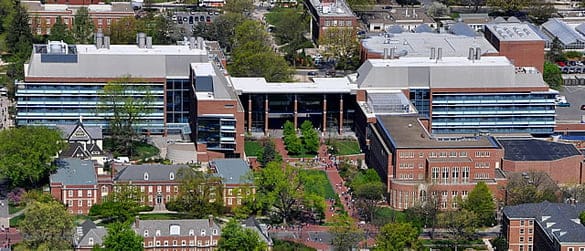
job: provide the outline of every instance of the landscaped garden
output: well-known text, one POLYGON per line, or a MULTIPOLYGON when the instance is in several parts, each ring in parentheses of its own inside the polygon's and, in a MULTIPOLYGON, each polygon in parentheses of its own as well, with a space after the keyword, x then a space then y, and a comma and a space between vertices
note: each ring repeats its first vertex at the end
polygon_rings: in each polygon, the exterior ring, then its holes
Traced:
POLYGON ((258 156, 258 155, 263 148, 262 143, 258 141, 250 140, 246 139, 244 148, 246 156, 258 156))
POLYGON ((328 147, 329 145, 331 150, 330 150, 332 154, 339 155, 350 155, 359 154, 361 153, 359 143, 355 140, 350 139, 346 139, 340 140, 332 139, 328 141, 328 147))
POLYGON ((334 199, 338 197, 334 190, 329 181, 325 172, 321 170, 301 170, 301 174, 304 182, 304 188, 306 193, 312 194, 316 194, 322 196, 327 199, 334 199))
MULTIPOLYGON (((152 145, 142 141, 132 141, 132 152, 131 156, 127 156, 132 160, 141 160, 151 158, 158 158, 160 150, 156 147, 152 145)), ((109 138, 104 138, 104 150, 112 153, 114 157, 121 156, 125 154, 114 151, 114 145, 113 141, 109 138)))

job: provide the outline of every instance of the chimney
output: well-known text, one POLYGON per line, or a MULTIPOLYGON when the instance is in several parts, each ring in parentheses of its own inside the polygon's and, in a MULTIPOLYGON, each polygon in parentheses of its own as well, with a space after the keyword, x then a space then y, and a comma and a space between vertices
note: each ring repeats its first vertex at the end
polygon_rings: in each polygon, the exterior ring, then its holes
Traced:
POLYGON ((199 49, 203 50, 204 48, 204 39, 201 37, 197 37, 198 47, 199 49))
POLYGON ((209 227, 213 227, 214 225, 214 216, 210 214, 208 217, 208 219, 209 227))
POLYGON ((110 49, 110 36, 105 36, 104 39, 104 48, 106 49, 110 49))
POLYGON ((152 49, 152 38, 151 36, 147 36, 146 39, 146 48, 148 49, 152 49))
POLYGON ((99 32, 97 32, 95 36, 95 44, 97 49, 99 49, 104 48, 104 44, 103 39, 104 41, 104 37, 103 33, 99 32))
POLYGON ((388 59, 388 53, 389 55, 388 48, 384 48, 383 55, 383 59, 388 59))
POLYGON ((141 32, 137 34, 137 43, 139 48, 145 48, 146 46, 146 34, 141 32))
POLYGON ((189 40, 189 49, 195 49, 196 47, 196 38, 194 37, 190 37, 189 40))
POLYGON ((436 55, 435 54, 435 47, 432 47, 430 53, 430 58, 431 60, 435 59, 436 55))
POLYGON ((442 48, 438 48, 437 51, 437 58, 436 56, 437 61, 442 60, 442 48))
POLYGON ((395 55, 395 53, 396 47, 392 47, 394 48, 390 48, 389 53, 389 57, 390 59, 394 59, 395 55))
POLYGON ((469 48, 468 58, 466 59, 470 60, 474 60, 475 59, 475 55, 474 48, 469 48))
POLYGON ((136 216, 135 217, 135 225, 134 223, 135 227, 135 228, 139 228, 140 226, 140 220, 138 215, 136 216))
POLYGON ((480 47, 476 47, 475 50, 475 58, 476 60, 480 60, 481 58, 481 49, 480 47))

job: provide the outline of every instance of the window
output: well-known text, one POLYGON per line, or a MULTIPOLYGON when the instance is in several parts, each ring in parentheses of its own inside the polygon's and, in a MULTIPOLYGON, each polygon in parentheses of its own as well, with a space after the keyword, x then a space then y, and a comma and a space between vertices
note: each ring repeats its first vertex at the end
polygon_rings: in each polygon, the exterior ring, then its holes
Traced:
POLYGON ((177 193, 178 191, 178 186, 174 186, 174 192, 177 193))
POLYGON ((92 200, 88 200, 87 202, 87 206, 90 207, 92 206, 92 200))
POLYGON ((78 200, 78 205, 79 207, 83 206, 83 200, 78 200))
POLYGON ((524 242, 524 237, 522 236, 520 236, 519 239, 520 242, 524 242))
POLYGON ((170 228, 169 233, 170 231, 170 235, 180 235, 180 226, 178 225, 171 225, 170 228))
POLYGON ((519 251, 524 251, 524 246, 523 245, 519 245, 519 251))
POLYGON ((452 157, 457 157, 457 152, 450 152, 449 155, 449 157, 454 158, 452 157))
POLYGON ((94 244, 94 239, 90 237, 88 240, 88 244, 89 246, 93 246, 94 244))
POLYGON ((227 203, 227 205, 232 205, 232 198, 228 198, 227 203))
POLYGON ((169 242, 165 240, 164 242, 164 246, 168 246, 169 242))
POLYGON ((107 25, 110 25, 112 21, 111 17, 110 19, 109 17, 107 20, 107 25))
POLYGON ((206 233, 205 229, 201 229, 201 233, 200 234, 201 236, 205 236, 206 234, 206 233))
POLYGON ((228 195, 232 195, 232 189, 228 189, 228 195))
POLYGON ((148 186, 148 192, 151 193, 153 192, 153 187, 152 186, 148 186))
POLYGON ((463 167, 462 178, 462 183, 467 183, 469 182, 470 168, 468 167, 463 167))
POLYGON ((140 186, 140 190, 143 194, 145 191, 145 186, 140 186))
POLYGON ((177 246, 178 243, 177 240, 173 240, 173 246, 177 246))
POLYGON ((160 236, 161 232, 160 234, 160 230, 156 230, 155 235, 156 236, 160 236))
POLYGON ((422 153, 419 153, 419 158, 424 158, 424 153, 420 152, 422 153))
POLYGON ((352 21, 348 20, 350 21, 346 21, 346 26, 351 27, 352 25, 352 21))
POLYGON ((217 235, 218 234, 218 230, 217 229, 213 229, 213 235, 217 235))
POLYGON ((83 191, 82 190, 78 190, 77 193, 77 197, 83 197, 83 191))
POLYGON ((532 234, 533 233, 533 229, 529 228, 528 231, 529 234, 532 234))
POLYGON ((467 152, 460 152, 459 155, 461 157, 467 157, 467 152))
POLYGON ((173 172, 170 172, 169 176, 169 180, 174 180, 175 178, 175 176, 173 172))
POLYGON ((443 167, 442 172, 442 183, 447 183, 449 176, 449 168, 447 167, 443 167))
POLYGON ((149 180, 149 176, 148 172, 145 172, 143 176, 143 178, 146 182, 147 181, 149 180))
POLYGON ((458 183, 459 175, 459 169, 461 168, 457 167, 453 167, 452 170, 452 180, 451 178, 452 183, 458 183))
POLYGON ((432 175, 431 177, 433 182, 436 182, 438 180, 439 176, 439 168, 437 167, 433 167, 432 170, 432 175))
MULTIPOLYGON (((533 242, 533 237, 528 237, 528 242, 531 243, 533 242)), ((580 248, 580 251, 585 251, 585 250, 581 250, 580 248)), ((585 249, 584 247, 583 249, 585 249)))
POLYGON ((149 247, 153 246, 152 245, 152 241, 149 241, 148 244, 149 247))
POLYGON ((194 242, 195 244, 194 240, 189 240, 189 244, 190 246, 194 246, 194 242))
POLYGON ((182 246, 186 246, 186 241, 184 240, 182 240, 181 244, 182 246))
POLYGON ((64 18, 63 20, 64 24, 68 25, 69 23, 69 19, 68 18, 64 18))
POLYGON ((524 234, 524 232, 525 232, 523 228, 520 229, 520 234, 524 234))
POLYGON ((533 220, 528 220, 528 225, 532 226, 533 224, 533 220))
POLYGON ((195 230, 191 229, 189 231, 189 236, 194 236, 194 231, 195 230))
POLYGON ((440 158, 444 158, 447 157, 447 152, 440 152, 439 155, 440 158))
POLYGON ((98 20, 98 25, 102 25, 103 23, 102 19, 100 17, 98 20))
POLYGON ((432 152, 429 154, 429 158, 436 158, 437 156, 438 155, 434 152, 432 152))
POLYGON ((156 241, 156 246, 161 246, 161 245, 160 241, 156 241))
POLYGON ((68 197, 73 197, 73 192, 74 191, 70 190, 68 192, 68 197))
POLYGON ((108 187, 104 186, 103 185, 101 189, 102 193, 103 194, 107 194, 108 192, 108 187))
MULTIPOLYGON (((148 230, 144 230, 144 235, 143 233, 144 237, 148 237, 148 233, 149 234, 148 230)), ((149 245, 150 245, 150 244, 149 243, 149 245)))
POLYGON ((568 247, 568 251, 574 251, 574 248, 572 247, 568 247))
POLYGON ((92 197, 92 190, 88 190, 87 193, 87 197, 92 197))
POLYGON ((331 22, 329 21, 325 21, 325 26, 331 26, 331 22))
POLYGON ((524 226, 525 223, 524 220, 520 220, 520 225, 523 226, 524 226))
POLYGON ((158 193, 162 192, 162 186, 157 186, 157 191, 158 193))
POLYGON ((73 203, 73 201, 72 200, 68 200, 68 201, 67 205, 68 203, 68 207, 72 207, 73 203))
POLYGON ((46 18, 46 20, 45 24, 50 25, 51 23, 51 19, 50 18, 46 18))

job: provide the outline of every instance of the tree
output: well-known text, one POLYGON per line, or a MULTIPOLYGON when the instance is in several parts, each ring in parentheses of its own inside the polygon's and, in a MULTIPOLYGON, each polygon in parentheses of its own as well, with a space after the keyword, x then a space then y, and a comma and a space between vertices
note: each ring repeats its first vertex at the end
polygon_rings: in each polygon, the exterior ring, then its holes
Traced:
POLYGON ((236 77, 264 77, 269 82, 286 82, 291 80, 292 78, 293 71, 283 57, 277 54, 269 47, 258 41, 254 41, 235 48, 232 55, 233 62, 228 65, 229 72, 236 77))
POLYGON ((355 34, 355 30, 351 28, 330 27, 320 38, 318 44, 324 47, 324 55, 336 61, 336 69, 347 70, 355 70, 359 65, 359 43, 355 34))
POLYGON ((492 226, 495 222, 495 205, 493 197, 488 187, 485 182, 479 182, 469 194, 467 198, 462 202, 462 208, 474 213, 476 215, 478 224, 480 226, 492 226))
POLYGON ((55 41, 62 41, 69 44, 74 42, 72 37, 67 26, 64 23, 61 17, 62 16, 58 16, 55 23, 51 29, 51 32, 49 36, 48 35, 48 40, 55 41))
POLYGON ((562 73, 558 66, 555 64, 551 62, 547 61, 545 61, 544 65, 543 80, 553 89, 559 90, 562 88, 563 84, 562 73))
POLYGON ((531 21, 537 25, 540 25, 547 21, 548 21, 549 18, 553 17, 553 15, 557 13, 557 11, 553 4, 542 0, 533 0, 531 4, 529 5, 528 9, 528 13, 527 13, 531 21))
POLYGON ((286 121, 283 127, 283 140, 289 153, 293 155, 300 154, 304 153, 305 149, 304 148, 303 143, 299 137, 298 138, 297 133, 293 123, 289 121, 286 121))
POLYGON ((232 43, 232 39, 235 35, 235 30, 237 26, 245 21, 246 17, 240 13, 225 13, 227 14, 221 15, 214 20, 214 22, 209 24, 204 22, 201 22, 193 28, 193 36, 200 36, 208 40, 213 40, 218 42, 222 48, 224 48, 226 52, 231 52, 233 49, 232 43))
POLYGON ((256 202, 265 210, 270 211, 274 210, 278 219, 286 223, 292 219, 293 214, 301 209, 304 194, 303 185, 300 176, 300 169, 287 165, 283 168, 280 162, 269 162, 265 168, 255 173, 254 182, 256 186, 256 202))
POLYGON ((189 168, 182 168, 177 175, 181 180, 181 184, 179 187, 179 196, 167 204, 167 208, 170 210, 184 212, 188 213, 197 218, 202 218, 211 215, 220 215, 224 211, 223 198, 222 196, 223 190, 221 178, 210 173, 206 173, 189 168))
POLYGON ((279 15, 277 19, 273 20, 271 24, 274 25, 273 35, 280 46, 279 50, 285 52, 292 60, 293 65, 296 65, 297 50, 311 45, 311 43, 306 39, 304 35, 309 29, 310 15, 300 7, 296 8, 289 8, 281 10, 282 15, 279 15))
POLYGON ((357 247, 359 243, 363 238, 364 234, 362 230, 358 228, 353 219, 352 218, 342 214, 334 216, 333 221, 333 226, 329 230, 332 236, 331 243, 335 250, 342 251, 350 251, 357 247))
POLYGON ((552 42, 550 50, 546 55, 547 60, 554 63, 555 62, 559 62, 566 61, 566 58, 563 52, 563 46, 559 38, 555 37, 552 42))
POLYGON ((370 10, 375 3, 376 5, 376 1, 374 0, 348 0, 347 3, 352 10, 357 12, 361 12, 370 10))
MULTIPOLYGON (((25 8, 18 2, 12 6, 16 9, 9 17, 8 28, 7 26, 6 33, 5 42, 8 52, 15 54, 23 53, 23 47, 29 48, 24 51, 30 53, 32 45, 33 39, 32 33, 29 24, 30 19, 25 8), (19 46, 23 44, 25 46, 19 46)), ((25 55, 28 57, 29 55, 25 55)))
POLYGON ((20 223, 20 229, 23 235, 23 242, 26 247, 34 250, 42 246, 49 250, 64 250, 70 248, 71 238, 73 231, 73 216, 69 214, 64 206, 57 201, 43 202, 35 201, 25 207, 24 218, 20 223))
POLYGON ((411 221, 413 225, 419 228, 430 228, 430 238, 433 239, 436 226, 438 222, 439 205, 437 197, 431 194, 427 194, 425 190, 425 193, 421 196, 423 201, 418 201, 416 205, 405 210, 406 215, 411 221))
POLYGON ((114 152, 131 156, 133 151, 134 146, 133 142, 137 135, 137 125, 138 121, 146 117, 153 112, 151 105, 155 101, 149 89, 142 86, 139 80, 127 76, 116 80, 108 82, 100 92, 98 92, 99 100, 97 112, 102 114, 106 117, 114 147, 114 152))
POLYGON ((61 151, 64 150, 65 145, 61 139, 61 134, 56 130, 43 127, 18 127, 0 131, 0 173, 8 178, 13 186, 36 186, 38 182, 48 177, 50 173, 56 170, 57 166, 52 163, 53 158, 61 151))
POLYGON ((415 250, 417 249, 419 245, 418 241, 419 231, 416 227, 413 226, 409 223, 389 223, 381 228, 378 236, 376 240, 377 247, 373 250, 396 251, 401 251, 407 248, 415 250))
POLYGON ((439 221, 443 227, 447 229, 450 234, 450 238, 459 241, 468 240, 472 239, 476 231, 478 226, 477 215, 473 212, 463 209, 462 210, 452 211, 445 212, 439 215, 439 221))
POLYGON ((301 132, 303 136, 303 145, 306 150, 311 153, 317 153, 319 149, 320 145, 320 139, 317 131, 313 126, 312 122, 309 120, 305 120, 301 125, 301 132))
POLYGON ((72 29, 72 34, 74 39, 76 43, 81 44, 88 44, 93 42, 92 37, 94 31, 94 27, 93 22, 89 15, 89 11, 88 11, 87 7, 80 7, 77 11, 74 17, 74 21, 72 29))
POLYGON ((363 210, 366 221, 373 221, 374 216, 376 209, 377 204, 382 198, 384 191, 384 187, 383 183, 379 182, 369 182, 371 183, 366 183, 362 185, 355 187, 355 195, 358 201, 357 203, 363 210))
POLYGON ((580 213, 579 216, 580 221, 582 225, 585 225, 585 211, 584 211, 580 213))
POLYGON ((141 200, 145 198, 145 194, 139 191, 138 187, 130 185, 116 185, 114 188, 102 202, 103 203, 93 205, 90 209, 89 215, 116 222, 128 223, 134 219, 138 212, 145 208, 141 206, 141 200))
POLYGON ((140 29, 140 25, 137 19, 133 17, 125 17, 113 22, 109 28, 105 33, 110 36, 112 44, 136 44, 136 34, 140 29))
POLYGON ((142 246, 143 238, 139 235, 137 235, 131 227, 127 224, 120 222, 116 222, 108 225, 108 231, 103 241, 103 243, 105 250, 120 251, 136 251, 143 250, 143 244, 142 246))
POLYGON ((219 250, 232 251, 261 251, 266 250, 267 246, 266 243, 261 240, 257 232, 251 229, 245 228, 240 225, 237 221, 231 220, 222 230, 221 237, 218 243, 219 250))
POLYGON ((544 201, 557 202, 558 200, 556 194, 559 189, 554 181, 544 172, 528 172, 527 175, 513 174, 509 175, 509 179, 506 187, 507 195, 506 205, 515 205, 527 203, 539 203, 544 201))
POLYGON ((226 1, 226 3, 223 8, 224 11, 230 13, 243 13, 247 15, 249 15, 254 9, 254 7, 253 0, 229 0, 231 1, 226 1))
POLYGON ((427 12, 428 15, 435 18, 444 16, 449 15, 450 12, 448 7, 442 3, 438 2, 432 2, 430 6, 428 7, 427 12))
POLYGON ((232 42, 234 47, 241 47, 249 43, 259 42, 264 45, 270 46, 270 39, 268 34, 265 30, 263 25, 259 22, 255 20, 247 20, 235 27, 235 35, 232 42))
POLYGON ((258 159, 258 160, 262 166, 266 166, 266 164, 270 162, 275 161, 279 162, 282 161, 282 157, 278 151, 276 149, 274 142, 269 138, 265 138, 263 141, 263 147, 259 154, 258 159))
POLYGON ((531 0, 487 0, 487 5, 494 9, 499 9, 505 12, 510 12, 519 11, 523 9, 531 3, 531 0))

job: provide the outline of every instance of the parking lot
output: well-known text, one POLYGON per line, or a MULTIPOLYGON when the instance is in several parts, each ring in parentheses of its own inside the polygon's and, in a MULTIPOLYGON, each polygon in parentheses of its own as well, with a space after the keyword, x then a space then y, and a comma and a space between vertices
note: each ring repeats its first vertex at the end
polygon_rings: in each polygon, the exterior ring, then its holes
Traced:
POLYGON ((562 122, 581 122, 581 121, 585 115, 585 110, 580 109, 585 103, 585 86, 566 86, 560 91, 560 95, 565 96, 566 101, 571 105, 567 107, 563 107, 557 106, 556 110, 557 114, 557 121, 562 122))
POLYGON ((193 27, 201 23, 210 23, 214 21, 214 19, 220 15, 220 13, 216 11, 200 12, 202 11, 196 12, 193 11, 189 12, 185 11, 183 12, 176 12, 169 17, 170 19, 183 35, 187 36, 191 36, 192 34, 193 27))

